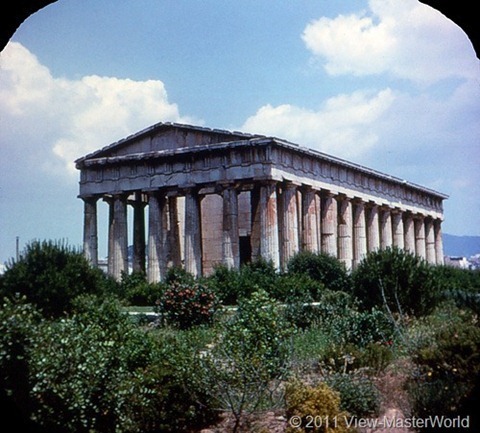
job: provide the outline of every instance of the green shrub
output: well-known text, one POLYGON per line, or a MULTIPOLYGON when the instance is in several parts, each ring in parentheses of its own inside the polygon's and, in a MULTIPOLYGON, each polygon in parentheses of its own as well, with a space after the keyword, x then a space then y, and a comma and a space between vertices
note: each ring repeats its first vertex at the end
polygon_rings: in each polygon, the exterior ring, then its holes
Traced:
POLYGON ((5 398, 21 411, 24 419, 28 419, 32 409, 32 405, 29 393, 30 386, 29 375, 29 352, 35 341, 35 329, 42 320, 42 316, 34 306, 26 303, 26 299, 24 298, 5 299, 0 308, 0 391, 5 398))
POLYGON ((418 316, 425 315, 433 311, 439 299, 439 283, 433 267, 418 256, 397 248, 388 248, 384 250, 368 253, 352 274, 354 293, 366 309, 371 309, 372 307, 387 308, 390 312, 418 316))
POLYGON ((462 322, 457 321, 454 327, 447 321, 441 326, 433 331, 430 339, 426 340, 416 350, 412 357, 416 368, 408 383, 407 388, 411 397, 413 411, 416 416, 426 416, 433 413, 437 415, 454 416, 464 411, 465 406, 472 398, 473 393, 479 391, 475 389, 480 374, 480 329, 476 321, 476 316, 465 315, 462 322))
POLYGON ((240 301, 237 312, 222 325, 220 334, 212 349, 208 351, 203 359, 203 365, 209 373, 210 386, 216 393, 221 409, 231 411, 236 421, 234 430, 236 430, 244 413, 255 411, 261 403, 275 395, 275 391, 288 372, 290 353, 290 343, 289 339, 291 331, 283 318, 278 306, 268 295, 265 291, 257 291, 252 294, 250 298, 245 298, 240 301))
POLYGON ((344 374, 353 372, 360 369, 369 374, 377 374, 385 369, 393 359, 393 355, 391 347, 387 344, 375 343, 370 343, 364 347, 360 347, 352 343, 343 345, 333 344, 327 345, 319 358, 319 364, 322 370, 326 373, 340 373, 344 374))
MULTIPOLYGON (((343 263, 333 256, 323 253, 301 252, 290 259, 287 268, 289 274, 305 274, 315 281, 319 282, 325 287, 331 290, 335 291, 339 290, 344 291, 350 291, 350 279, 347 271, 343 263)), ((319 299, 314 297, 314 301, 319 299)))
POLYGON ((222 265, 216 266, 211 276, 207 278, 206 283, 218 296, 221 302, 225 305, 236 305, 240 299, 250 297, 252 293, 258 290, 264 290, 272 296, 274 296, 278 286, 278 275, 273 263, 260 258, 259 260, 244 265, 238 270, 232 269, 222 265))
POLYGON ((93 268, 81 253, 69 247, 65 243, 48 241, 39 242, 35 241, 27 246, 18 261, 9 263, 3 279, 1 296, 12 297, 18 295, 26 297, 27 301, 36 305, 47 317, 58 317, 71 310, 72 301, 76 296, 87 293, 103 295, 103 294, 116 291, 116 286, 114 282, 106 277, 99 269, 93 268))
POLYGON ((121 298, 126 301, 128 305, 139 306, 153 306, 160 297, 162 292, 162 285, 155 283, 148 283, 145 274, 142 272, 134 272, 130 274, 122 273, 121 281, 119 284, 119 293, 121 298))
POLYGON ((162 293, 156 304, 156 311, 161 314, 162 319, 165 323, 182 329, 186 329, 195 326, 209 324, 213 322, 214 317, 218 304, 215 293, 205 285, 198 282, 191 284, 187 284, 175 281, 162 293))
POLYGON ((287 384, 285 394, 287 423, 289 424, 285 433, 303 432, 334 433, 345 433, 350 431, 347 426, 347 422, 349 417, 348 413, 340 409, 340 398, 339 393, 331 389, 326 383, 322 382, 315 387, 304 384, 297 380, 295 380, 287 384))
POLYGON ((326 382, 331 388, 339 393, 340 397, 340 409, 346 411, 353 416, 361 418, 372 417, 378 416, 380 407, 380 396, 379 392, 371 378, 360 373, 359 374, 358 370, 352 373, 335 373, 326 376, 326 382))

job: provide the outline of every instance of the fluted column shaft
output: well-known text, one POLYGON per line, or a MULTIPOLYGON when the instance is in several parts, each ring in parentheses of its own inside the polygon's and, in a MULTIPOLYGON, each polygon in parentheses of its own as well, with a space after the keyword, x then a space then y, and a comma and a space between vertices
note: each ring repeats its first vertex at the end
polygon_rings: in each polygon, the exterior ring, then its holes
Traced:
POLYGON ((222 251, 223 263, 228 267, 238 269, 240 266, 239 231, 238 218, 238 197, 237 192, 233 186, 227 186, 223 191, 223 222, 222 245, 222 251))
POLYGON ((441 225, 441 220, 437 218, 434 222, 434 232, 435 242, 436 264, 439 265, 443 265, 444 263, 443 241, 441 225))
POLYGON ((426 248, 425 229, 424 216, 419 216, 414 219, 415 247, 416 255, 426 260, 426 248))
POLYGON ((322 252, 337 257, 337 202, 334 198, 333 194, 327 193, 322 197, 321 212, 321 248, 322 252))
POLYGON ((367 218, 367 248, 368 252, 372 252, 377 250, 380 248, 379 215, 378 205, 370 205, 367 210, 366 214, 367 218))
POLYGON ((354 210, 353 214, 354 222, 353 221, 354 229, 354 252, 353 256, 354 267, 358 265, 367 253, 366 223, 365 210, 365 206, 363 202, 357 201, 354 206, 354 210))
POLYGON ((401 211, 396 210, 392 212, 392 228, 393 242, 393 246, 400 249, 404 249, 405 242, 404 241, 404 229, 403 216, 401 211))
POLYGON ((177 196, 171 196, 167 198, 168 204, 168 223, 167 240, 169 255, 169 262, 171 262, 171 266, 180 267, 182 263, 181 252, 181 244, 179 222, 178 207, 178 203, 177 196))
POLYGON ((349 271, 353 266, 353 225, 352 204, 349 198, 338 198, 338 259, 343 262, 349 271))
POLYGON ((298 219, 297 196, 297 187, 293 184, 286 184, 283 189, 281 197, 282 201, 282 237, 281 241, 282 249, 281 263, 283 268, 286 268, 288 262, 299 250, 299 234, 298 219))
POLYGON ((109 274, 118 281, 120 280, 123 272, 128 272, 128 240, 127 217, 127 206, 126 197, 123 195, 115 195, 110 203, 109 234, 109 250, 108 255, 109 259, 108 270, 109 274))
POLYGON ((98 266, 98 242, 97 203, 98 197, 89 197, 87 198, 83 198, 84 204, 84 220, 83 243, 83 252, 86 259, 90 262, 92 266, 98 266))
POLYGON ((200 197, 196 191, 190 189, 186 191, 185 200, 185 246, 184 250, 185 258, 185 270, 197 277, 202 275, 202 238, 200 197))
POLYGON ((426 253, 426 259, 428 263, 432 264, 436 264, 435 238, 434 230, 434 226, 432 218, 425 218, 425 231, 426 253))
POLYGON ((162 280, 165 276, 167 269, 168 246, 166 238, 167 210, 167 202, 165 196, 160 193, 151 193, 149 197, 148 241, 148 258, 147 277, 149 282, 157 282, 162 280))
POLYGON ((415 254, 416 249, 415 248, 415 235, 413 218, 411 214, 406 213, 403 220, 404 222, 404 247, 405 251, 415 254))
POLYGON ((380 213, 380 248, 385 249, 391 247, 393 244, 392 221, 390 208, 383 208, 380 213))
POLYGON ((320 245, 318 236, 319 232, 319 216, 317 212, 317 193, 311 188, 308 187, 303 190, 302 199, 302 249, 306 251, 317 252, 320 250, 320 245))

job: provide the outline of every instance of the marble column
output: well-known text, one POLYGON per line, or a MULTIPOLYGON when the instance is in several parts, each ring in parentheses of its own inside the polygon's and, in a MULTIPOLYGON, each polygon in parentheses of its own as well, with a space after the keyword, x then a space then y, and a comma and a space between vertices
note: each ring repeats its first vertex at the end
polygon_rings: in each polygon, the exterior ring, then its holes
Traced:
POLYGON ((380 227, 380 248, 384 250, 384 249, 392 247, 393 243, 392 223, 391 212, 389 208, 383 207, 380 212, 380 221, 379 219, 380 227))
POLYGON ((359 200, 354 203, 353 220, 353 244, 354 248, 353 257, 353 266, 356 267, 367 254, 367 241, 365 209, 365 203, 359 200))
POLYGON ((132 267, 133 271, 145 273, 146 271, 146 248, 145 225, 145 208, 146 204, 143 200, 141 192, 136 192, 135 197, 133 202, 131 202, 133 209, 133 223, 134 227, 133 234, 133 260, 132 267))
POLYGON ((318 203, 317 202, 317 192, 310 187, 305 187, 302 192, 302 250, 308 251, 316 253, 320 250, 320 245, 318 236, 319 232, 319 216, 317 212, 318 203))
POLYGON ((398 210, 391 211, 392 222, 392 226, 393 246, 399 249, 404 249, 404 227, 403 216, 402 212, 398 210))
POLYGON ((322 196, 321 211, 321 252, 337 257, 337 202, 332 194, 328 192, 322 196))
POLYGON ((150 283, 161 281, 165 277, 167 269, 168 246, 166 236, 167 212, 167 201, 164 195, 159 192, 153 192, 149 194, 148 209, 148 257, 147 278, 150 283))
POLYGON ((406 212, 403 217, 404 229, 404 247, 405 251, 415 254, 415 235, 413 218, 410 212, 406 212))
POLYGON ((252 252, 252 259, 255 260, 262 258, 268 261, 272 261, 275 268, 279 269, 280 265, 279 236, 277 199, 277 186, 276 182, 267 182, 258 186, 251 192, 252 220, 252 232, 251 236, 252 252))
POLYGON ((353 225, 352 204, 350 199, 346 197, 337 197, 338 205, 338 259, 343 262, 348 270, 352 269, 353 265, 353 225))
POLYGON ((443 265, 444 263, 443 241, 441 225, 442 221, 439 219, 435 219, 434 224, 434 234, 435 242, 436 264, 439 265, 443 265))
POLYGON ((238 197, 237 192, 234 187, 229 185, 225 187, 222 193, 223 201, 223 222, 222 245, 222 252, 223 262, 227 267, 237 269, 240 267, 239 229, 238 220, 238 197))
POLYGON ((108 259, 109 257, 109 266, 108 273, 119 282, 121 279, 122 273, 128 273, 128 240, 127 217, 127 196, 118 194, 120 195, 114 195, 110 203, 109 246, 108 259))
POLYGON ((87 197, 83 198, 84 204, 84 220, 83 243, 83 252, 86 259, 90 262, 92 266, 98 266, 98 245, 97 212, 97 203, 98 197, 87 197))
POLYGON ((285 269, 289 261, 299 250, 299 234, 298 219, 297 196, 297 186, 291 183, 288 183, 283 186, 281 197, 282 203, 282 219, 281 258, 281 266, 285 269))
POLYGON ((372 252, 376 251, 380 248, 379 213, 378 205, 373 204, 368 206, 366 214, 367 234, 367 248, 368 252, 372 252))
POLYGON ((185 260, 185 270, 193 275, 193 276, 198 277, 202 275, 202 245, 201 210, 200 198, 197 192, 192 189, 186 190, 185 201, 185 246, 184 250, 185 260))
POLYGON ((415 244, 416 255, 426 260, 426 247, 425 230, 425 226, 424 217, 419 215, 420 216, 415 217, 414 220, 415 244))
POLYGON ((177 267, 181 267, 182 263, 181 250, 181 241, 179 221, 178 208, 178 203, 177 196, 169 196, 167 200, 168 200, 168 223, 167 240, 169 255, 168 263, 172 266, 177 267))
POLYGON ((425 231, 426 253, 426 259, 428 263, 432 264, 436 264, 435 238, 434 230, 434 226, 432 218, 428 217, 429 218, 425 218, 425 231))

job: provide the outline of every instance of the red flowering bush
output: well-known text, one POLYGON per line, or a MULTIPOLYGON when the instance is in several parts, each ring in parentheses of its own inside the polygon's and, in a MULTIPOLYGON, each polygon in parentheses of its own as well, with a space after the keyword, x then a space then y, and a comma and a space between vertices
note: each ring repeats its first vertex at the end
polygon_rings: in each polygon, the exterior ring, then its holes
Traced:
POLYGON ((156 311, 161 314, 164 323, 172 325, 181 329, 187 329, 192 327, 211 323, 218 306, 218 301, 214 292, 206 286, 196 282, 190 284, 174 280, 164 292, 156 304, 156 311))

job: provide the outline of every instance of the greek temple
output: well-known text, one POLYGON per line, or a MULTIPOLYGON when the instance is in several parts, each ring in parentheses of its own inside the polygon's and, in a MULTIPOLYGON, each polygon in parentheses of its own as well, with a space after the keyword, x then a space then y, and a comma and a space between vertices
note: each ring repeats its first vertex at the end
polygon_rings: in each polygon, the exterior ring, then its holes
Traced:
POLYGON ((368 252, 393 246, 410 251, 433 264, 444 264, 441 225, 443 218, 443 201, 448 196, 430 189, 278 138, 172 123, 159 123, 74 161, 80 172, 80 197, 84 203, 84 253, 94 266, 98 264, 98 203, 103 200, 108 206, 108 273, 118 280, 129 269, 128 252, 129 229, 133 240, 132 270, 145 272, 150 282, 161 281, 169 266, 179 266, 196 276, 207 275, 219 264, 238 269, 241 264, 260 258, 270 261, 279 269, 285 269, 290 258, 300 251, 323 252, 336 257, 352 270, 368 252))

